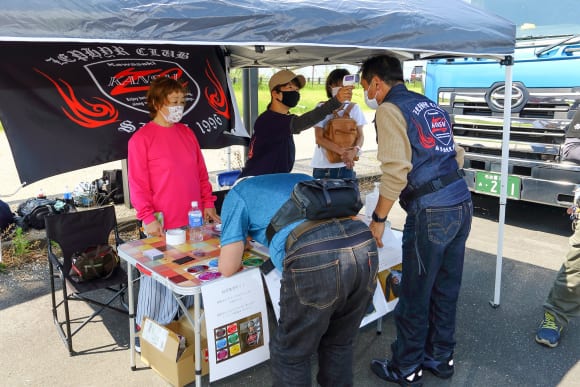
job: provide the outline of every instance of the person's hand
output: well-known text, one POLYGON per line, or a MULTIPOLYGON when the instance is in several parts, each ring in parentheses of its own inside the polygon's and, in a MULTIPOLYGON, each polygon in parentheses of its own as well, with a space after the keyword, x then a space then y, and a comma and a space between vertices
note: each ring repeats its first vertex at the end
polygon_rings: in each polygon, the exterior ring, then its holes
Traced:
POLYGON ((355 164, 354 160, 358 153, 357 149, 355 148, 345 148, 341 154, 341 160, 344 162, 347 169, 353 169, 355 164))
POLYGON ((212 221, 216 223, 221 223, 221 218, 218 216, 215 208, 205 208, 204 211, 204 218, 206 222, 212 221))
POLYGON ((159 237, 163 236, 164 231, 160 223, 156 220, 155 220, 144 226, 144 233, 149 236, 155 236, 159 237))
POLYGON ((369 228, 376 242, 378 247, 381 248, 383 247, 382 238, 384 233, 385 227, 385 223, 380 223, 372 221, 369 225, 369 228))
POLYGON ((339 101, 339 102, 343 103, 347 101, 351 101, 352 97, 352 91, 354 87, 355 86, 346 86, 340 88, 336 96, 336 97, 339 101))
POLYGON ((248 236, 246 239, 245 247, 245 251, 248 251, 252 249, 253 248, 252 239, 252 238, 248 236))

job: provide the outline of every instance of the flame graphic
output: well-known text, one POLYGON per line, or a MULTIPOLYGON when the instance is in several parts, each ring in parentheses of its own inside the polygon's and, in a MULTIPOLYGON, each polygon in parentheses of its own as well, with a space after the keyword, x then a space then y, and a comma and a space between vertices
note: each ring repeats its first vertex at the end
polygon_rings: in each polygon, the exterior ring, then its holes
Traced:
POLYGON ((97 97, 93 98, 100 103, 92 103, 84 99, 80 102, 76 97, 73 88, 66 81, 59 79, 66 89, 66 90, 61 87, 58 82, 54 80, 49 76, 38 69, 34 68, 35 71, 43 76, 53 83, 55 87, 67 106, 61 106, 62 110, 69 119, 81 126, 88 128, 96 128, 110 124, 116 121, 119 114, 114 105, 104 99, 97 97))
POLYGON ((429 149, 434 147, 435 145, 435 140, 432 136, 428 136, 424 134, 422 130, 420 125, 413 119, 410 119, 417 130, 421 144, 425 149, 429 149))
POLYGON ((219 114, 229 120, 230 118, 229 106, 226 99, 224 91, 222 87, 210 65, 209 60, 206 60, 207 66, 205 72, 206 75, 215 88, 215 90, 212 94, 209 87, 205 87, 204 94, 210 106, 219 114))
POLYGON ((250 159, 252 158, 254 153, 255 137, 252 137, 249 147, 248 155, 248 159, 250 159))

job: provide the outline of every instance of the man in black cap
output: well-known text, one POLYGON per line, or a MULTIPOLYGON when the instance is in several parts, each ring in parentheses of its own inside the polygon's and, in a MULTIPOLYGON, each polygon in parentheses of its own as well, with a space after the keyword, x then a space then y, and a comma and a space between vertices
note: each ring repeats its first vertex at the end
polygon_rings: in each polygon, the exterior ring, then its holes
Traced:
POLYGON ((253 176, 277 173, 288 173, 292 171, 295 160, 295 146, 293 135, 311 127, 341 106, 343 102, 351 100, 353 86, 342 87, 335 96, 322 105, 300 116, 290 113, 289 110, 297 105, 300 98, 299 90, 305 86, 305 76, 295 74, 289 70, 281 70, 272 76, 269 82, 269 87, 271 95, 271 100, 266 111, 259 116, 254 125, 254 131, 250 141, 248 159, 239 177, 253 176))

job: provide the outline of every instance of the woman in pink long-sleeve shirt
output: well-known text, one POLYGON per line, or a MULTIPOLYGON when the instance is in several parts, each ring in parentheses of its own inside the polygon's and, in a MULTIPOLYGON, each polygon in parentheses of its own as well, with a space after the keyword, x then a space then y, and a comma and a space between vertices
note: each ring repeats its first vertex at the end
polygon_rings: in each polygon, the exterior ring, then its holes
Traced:
POLYGON ((131 202, 136 209, 138 219, 143 221, 147 234, 158 235, 163 231, 154 216, 154 212, 162 212, 164 217, 164 229, 183 227, 187 225, 187 213, 191 207, 191 201, 198 201, 203 210, 206 219, 219 220, 214 207, 215 196, 212 195, 212 189, 207 170, 199 144, 192 130, 184 124, 168 121, 167 118, 181 118, 185 101, 185 93, 180 83, 170 78, 158 78, 151 83, 148 99, 153 120, 138 130, 129 141, 129 179, 131 202), (169 109, 182 110, 177 116, 171 117, 169 109), (152 94, 156 94, 161 101, 153 101, 152 94), (151 106, 160 103, 164 105, 151 106))
MULTIPOLYGON (((199 144, 192 130, 180 122, 184 111, 186 91, 179 81, 164 77, 152 80, 147 96, 147 102, 152 120, 137 131, 131 138, 128 145, 129 183, 131 201, 137 212, 137 218, 143 221, 145 234, 161 236, 165 229, 184 227, 188 224, 187 214, 193 201, 197 201, 202 209, 205 219, 220 222, 214 206, 216 197, 212 195, 212 188, 207 170, 199 144), (154 216, 158 212, 163 213, 163 227, 154 216)), ((162 324, 168 324, 175 316, 179 308, 170 291, 150 278, 142 276, 140 284, 137 311, 137 323, 141 325, 142 319, 146 316, 162 324)), ((185 303, 191 305, 192 299, 185 303)))

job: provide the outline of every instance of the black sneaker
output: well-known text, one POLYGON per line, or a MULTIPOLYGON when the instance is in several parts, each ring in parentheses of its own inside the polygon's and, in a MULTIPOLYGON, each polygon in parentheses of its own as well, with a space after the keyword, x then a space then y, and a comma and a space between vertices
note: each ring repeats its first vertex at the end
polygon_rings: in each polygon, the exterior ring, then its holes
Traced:
POLYGON ((371 370, 382 379, 393 383, 397 383, 401 386, 406 387, 406 386, 421 387, 422 370, 420 365, 416 367, 413 371, 404 374, 397 368, 391 365, 388 360, 374 359, 371 362, 371 370))
POLYGON ((439 378, 446 379, 451 377, 454 373, 454 368, 453 353, 446 358, 447 359, 439 360, 434 359, 429 356, 426 356, 422 364, 422 368, 429 371, 439 378))

